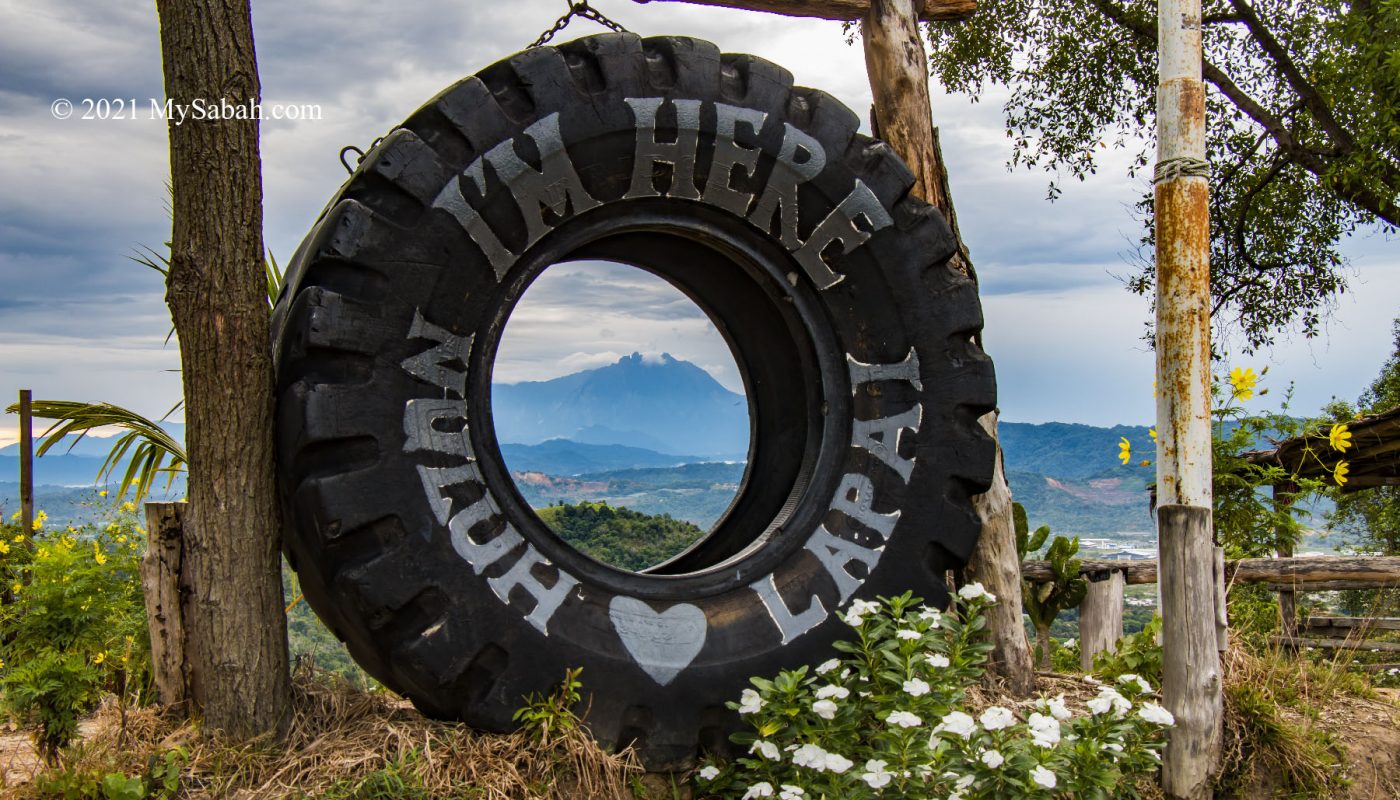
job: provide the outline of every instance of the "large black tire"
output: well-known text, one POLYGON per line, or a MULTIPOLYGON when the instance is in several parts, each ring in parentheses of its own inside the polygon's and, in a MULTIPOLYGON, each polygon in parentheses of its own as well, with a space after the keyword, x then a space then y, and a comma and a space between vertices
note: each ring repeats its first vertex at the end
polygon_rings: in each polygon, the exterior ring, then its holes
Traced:
POLYGON ((279 487, 286 517, 286 548, 308 600, 368 672, 430 714, 504 731, 525 695, 557 684, 567 667, 582 667, 592 733, 607 746, 634 744, 651 769, 684 767, 702 747, 723 752, 739 718, 724 707, 755 676, 826 658, 844 628, 834 612, 852 597, 914 592, 943 603, 942 574, 966 562, 979 531, 969 498, 990 484, 995 447, 975 421, 996 402, 992 365, 975 342, 983 321, 974 282, 947 266, 955 245, 943 217, 909 192, 913 176, 887 145, 858 134, 857 117, 827 94, 794 86, 785 69, 693 39, 609 34, 522 52, 450 87, 375 146, 296 252, 277 312, 279 487), (549 264, 588 256, 630 263, 667 278, 704 308, 728 340, 744 375, 753 423, 748 474, 733 507, 711 535, 667 564, 640 575, 594 562, 552 535, 523 501, 504 467, 491 422, 491 369, 504 323, 525 288, 549 264))

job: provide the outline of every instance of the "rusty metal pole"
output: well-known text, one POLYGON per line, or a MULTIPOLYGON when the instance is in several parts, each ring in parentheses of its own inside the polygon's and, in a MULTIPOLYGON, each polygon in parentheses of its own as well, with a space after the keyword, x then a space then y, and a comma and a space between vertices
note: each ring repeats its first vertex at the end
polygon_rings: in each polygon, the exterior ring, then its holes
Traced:
POLYGON ((20 433, 19 475, 20 481, 21 530, 27 537, 32 533, 34 516, 33 479, 32 403, 32 391, 23 388, 19 393, 20 433))
POLYGON ((1164 757, 1163 786, 1168 798, 1211 798, 1211 778, 1218 760, 1222 709, 1222 679, 1215 627, 1217 617, 1211 524, 1213 502, 1210 413, 1210 341, 1208 163, 1205 159, 1205 110, 1202 71, 1201 0, 1162 0, 1158 10, 1159 78, 1157 114, 1158 154, 1155 184, 1156 265, 1156 345, 1160 583, 1163 620, 1164 702, 1176 719, 1164 757))

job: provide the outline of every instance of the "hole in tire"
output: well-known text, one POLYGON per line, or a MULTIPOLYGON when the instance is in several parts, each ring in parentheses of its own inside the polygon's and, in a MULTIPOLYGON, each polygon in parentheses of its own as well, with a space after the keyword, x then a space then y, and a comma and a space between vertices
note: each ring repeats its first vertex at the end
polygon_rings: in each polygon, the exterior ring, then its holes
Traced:
POLYGON ((492 369, 492 419, 501 456, 520 496, 561 541, 592 559, 621 570, 639 573, 669 560, 712 533, 735 502, 745 482, 752 426, 742 371, 728 343, 702 308, 665 279, 630 264, 603 260, 557 262, 543 270, 527 288, 505 323, 492 369))

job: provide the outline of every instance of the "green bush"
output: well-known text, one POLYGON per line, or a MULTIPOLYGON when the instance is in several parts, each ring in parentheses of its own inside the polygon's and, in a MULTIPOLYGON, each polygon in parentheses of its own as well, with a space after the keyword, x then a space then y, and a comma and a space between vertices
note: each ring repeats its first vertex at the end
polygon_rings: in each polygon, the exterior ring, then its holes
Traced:
POLYGON ((0 525, 0 576, 12 601, 0 607, 0 690, 5 710, 32 730, 39 751, 51 763, 76 734, 78 717, 92 708, 104 692, 112 692, 123 702, 143 696, 149 681, 149 650, 139 576, 139 556, 145 532, 135 523, 134 507, 127 503, 113 520, 104 526, 50 530, 44 527, 42 514, 30 533, 12 524, 0 525))
POLYGON ((1106 798, 1135 796, 1136 779, 1156 769, 1170 714, 1147 699, 1148 685, 1129 675, 1116 687, 1107 686, 1076 715, 1061 698, 1042 698, 1023 722, 1012 710, 992 705, 975 718, 964 707, 964 691, 981 677, 990 645, 985 642, 983 609, 996 600, 978 584, 964 586, 947 613, 925 606, 908 594, 875 602, 855 600, 844 617, 858 639, 836 643, 840 655, 816 667, 785 671, 773 679, 753 678, 737 703, 730 703, 753 728, 732 738, 749 753, 728 764, 708 763, 694 776, 697 789, 706 797, 789 800, 958 797, 964 799, 1016 797, 1106 798))

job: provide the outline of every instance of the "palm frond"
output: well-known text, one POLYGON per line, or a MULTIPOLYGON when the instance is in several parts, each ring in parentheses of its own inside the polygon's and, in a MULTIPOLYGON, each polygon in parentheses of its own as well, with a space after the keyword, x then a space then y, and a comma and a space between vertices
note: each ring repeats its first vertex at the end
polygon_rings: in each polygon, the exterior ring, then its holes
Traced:
MULTIPOLYGON (((94 429, 109 426, 121 428, 126 432, 116 437, 96 476, 96 481, 106 481, 130 454, 130 460, 120 482, 115 499, 119 501, 130 490, 134 490, 133 500, 139 502, 148 494, 153 483, 163 472, 167 477, 167 489, 187 464, 186 451, 179 441, 154 421, 127 409, 111 404, 53 400, 37 400, 32 403, 33 417, 54 421, 43 433, 36 455, 42 457, 66 438, 73 437, 68 446, 69 450, 94 429)), ((178 403, 160 419, 166 418, 182 405, 178 403)), ((18 405, 10 405, 6 411, 17 414, 18 405)))
POLYGON ((285 270, 276 262, 275 257, 269 249, 266 254, 264 264, 267 283, 268 306, 270 311, 274 308, 285 284, 285 270))

